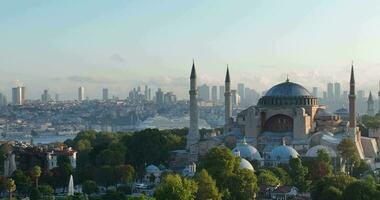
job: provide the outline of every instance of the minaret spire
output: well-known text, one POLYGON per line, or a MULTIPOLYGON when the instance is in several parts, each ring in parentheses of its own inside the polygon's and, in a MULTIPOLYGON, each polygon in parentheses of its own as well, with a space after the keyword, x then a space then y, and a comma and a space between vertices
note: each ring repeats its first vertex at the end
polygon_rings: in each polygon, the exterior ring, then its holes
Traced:
POLYGON ((230 77, 228 63, 227 65, 227 70, 225 80, 226 84, 228 82, 230 82, 230 77))
POLYGON ((197 94, 198 96, 197 83, 196 72, 195 68, 194 59, 193 61, 190 78, 190 88, 189 92, 190 98, 190 104, 189 108, 190 118, 189 131, 187 137, 187 142, 186 146, 187 150, 189 150, 192 155, 193 153, 196 159, 197 156, 197 147, 193 147, 198 143, 200 138, 198 124, 198 109, 197 94))
POLYGON ((374 116, 375 114, 374 106, 374 102, 372 94, 372 92, 370 91, 367 103, 368 108, 367 106, 367 114, 371 116, 374 116))
POLYGON ((195 69, 194 58, 193 61, 191 72, 190 79, 196 79, 196 70, 195 69))
POLYGON ((356 128, 356 98, 355 85, 354 70, 353 61, 352 63, 351 70, 350 85, 349 102, 349 116, 350 128, 356 128))
POLYGON ((225 95, 224 93, 225 99, 225 122, 224 131, 225 133, 229 131, 230 124, 230 120, 232 116, 232 110, 231 93, 231 81, 230 79, 229 68, 227 64, 227 69, 225 81, 225 95))

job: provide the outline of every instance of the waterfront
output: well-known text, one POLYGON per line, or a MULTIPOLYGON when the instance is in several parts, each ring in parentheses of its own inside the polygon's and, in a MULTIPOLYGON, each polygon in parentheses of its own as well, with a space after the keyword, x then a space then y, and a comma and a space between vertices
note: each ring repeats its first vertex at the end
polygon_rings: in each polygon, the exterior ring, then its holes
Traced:
POLYGON ((25 137, 19 136, 11 137, 9 136, 0 138, 0 141, 16 141, 31 142, 32 139, 33 141, 33 143, 36 144, 45 144, 59 142, 63 142, 67 140, 67 139, 71 139, 75 138, 76 135, 45 135, 41 136, 33 136, 25 137))

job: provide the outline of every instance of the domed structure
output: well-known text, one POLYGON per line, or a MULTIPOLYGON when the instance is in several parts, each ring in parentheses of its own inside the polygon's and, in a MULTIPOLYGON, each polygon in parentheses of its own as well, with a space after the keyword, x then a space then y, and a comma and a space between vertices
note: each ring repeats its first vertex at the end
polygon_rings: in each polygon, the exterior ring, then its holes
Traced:
POLYGON ((281 97, 288 96, 312 96, 304 87, 296 83, 291 82, 288 80, 285 82, 281 83, 274 86, 269 90, 268 91, 265 96, 283 96, 281 97))
POLYGON ((243 158, 242 157, 240 163, 239 168, 242 169, 246 169, 250 170, 254 172, 255 171, 251 163, 245 159, 243 158))
POLYGON ((276 147, 270 152, 270 160, 271 160, 278 163, 288 163, 291 158, 295 158, 299 157, 299 155, 297 151, 293 148, 289 146, 283 145, 276 147))
POLYGON ((237 144, 237 145, 232 151, 234 152, 239 151, 241 157, 251 161, 256 160, 262 160, 262 158, 258 150, 254 147, 250 145, 246 142, 245 137, 242 142, 237 144))
POLYGON ((265 96, 260 99, 259 101, 259 105, 266 106, 271 106, 294 105, 299 105, 301 106, 306 105, 310 106, 318 104, 317 103, 317 98, 311 95, 309 91, 302 86, 296 83, 291 82, 288 80, 284 82, 276 85, 269 89, 265 96))
POLYGON ((326 146, 320 145, 316 145, 318 146, 315 146, 309 149, 306 154, 307 157, 317 157, 318 155, 318 151, 320 150, 324 150, 328 153, 330 157, 337 157, 337 155, 335 151, 331 148, 326 146))
POLYGON ((146 172, 149 174, 158 174, 162 171, 156 166, 154 165, 150 165, 146 167, 146 172))

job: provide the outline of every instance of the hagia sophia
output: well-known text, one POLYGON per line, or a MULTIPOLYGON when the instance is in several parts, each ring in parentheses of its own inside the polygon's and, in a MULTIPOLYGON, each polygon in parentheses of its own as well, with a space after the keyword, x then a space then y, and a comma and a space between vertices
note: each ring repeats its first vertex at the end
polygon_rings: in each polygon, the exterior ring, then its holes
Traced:
POLYGON ((318 104, 318 99, 300 84, 287 80, 272 87, 261 97, 257 103, 238 113, 236 117, 232 117, 231 92, 231 79, 228 66, 225 79, 225 119, 224 134, 205 136, 201 139, 198 128, 198 105, 197 76, 194 61, 193 63, 190 78, 190 126, 187 138, 187 149, 176 151, 175 162, 185 161, 192 163, 197 161, 198 157, 203 155, 212 148, 218 146, 225 146, 230 147, 233 154, 242 158, 241 167, 254 170, 250 163, 255 162, 267 166, 274 166, 281 163, 287 164, 290 158, 299 157, 316 157, 319 150, 324 149, 333 158, 338 158, 337 146, 345 137, 353 140, 359 153, 360 158, 366 161, 371 167, 375 169, 375 160, 379 151, 376 139, 362 136, 357 125, 354 66, 351 66, 351 70, 348 114, 342 111, 342 115, 328 112, 326 106, 318 104))

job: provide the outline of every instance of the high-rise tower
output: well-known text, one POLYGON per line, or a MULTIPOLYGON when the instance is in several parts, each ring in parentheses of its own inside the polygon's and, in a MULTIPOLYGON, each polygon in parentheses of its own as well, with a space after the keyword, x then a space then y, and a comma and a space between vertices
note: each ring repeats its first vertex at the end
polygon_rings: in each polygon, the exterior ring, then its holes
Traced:
POLYGON ((84 101, 85 100, 84 91, 84 86, 83 88, 82 86, 78 88, 78 101, 84 101))
POLYGON ((349 101, 349 124, 350 128, 356 128, 356 101, 355 86, 354 69, 353 65, 352 63, 351 71, 350 84, 349 101))
POLYGON ((225 94, 224 92, 225 100, 225 123, 224 132, 228 132, 230 130, 227 130, 230 119, 232 116, 232 110, 231 93, 231 87, 230 89, 231 84, 229 72, 229 69, 227 65, 227 70, 225 80, 225 94))
POLYGON ((373 116, 375 115, 374 102, 372 95, 372 94, 370 91, 367 103, 368 108, 367 106, 367 113, 368 115, 373 116))
POLYGON ((192 152, 191 147, 195 144, 197 144, 200 138, 198 126, 198 102, 197 97, 198 93, 197 86, 196 72, 195 68, 194 61, 193 62, 190 78, 190 88, 189 92, 190 98, 190 105, 189 109, 190 117, 190 124, 189 131, 187 137, 187 143, 186 148, 192 152))

